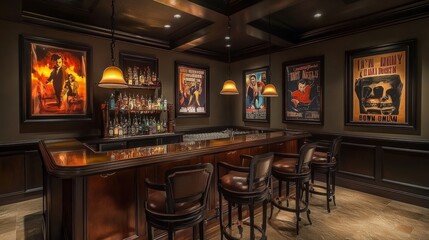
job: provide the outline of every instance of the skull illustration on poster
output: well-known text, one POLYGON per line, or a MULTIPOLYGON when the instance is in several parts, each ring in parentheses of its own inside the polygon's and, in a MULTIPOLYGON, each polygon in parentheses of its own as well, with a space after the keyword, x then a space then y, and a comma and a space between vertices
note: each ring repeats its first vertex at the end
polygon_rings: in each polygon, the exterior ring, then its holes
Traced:
POLYGON ((382 75, 380 76, 376 76, 360 78, 356 80, 355 85, 355 92, 359 100, 360 104, 360 114, 371 114, 394 115, 398 115, 400 103, 403 84, 402 83, 399 75, 382 75))

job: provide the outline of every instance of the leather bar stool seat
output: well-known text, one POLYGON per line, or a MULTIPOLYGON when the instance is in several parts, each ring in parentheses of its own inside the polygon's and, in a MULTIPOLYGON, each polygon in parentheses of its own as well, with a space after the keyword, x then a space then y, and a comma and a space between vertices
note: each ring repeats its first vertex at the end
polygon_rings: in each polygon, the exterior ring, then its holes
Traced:
POLYGON ((338 163, 341 145, 342 139, 341 136, 334 139, 332 143, 318 142, 318 146, 313 156, 310 164, 312 169, 311 174, 311 181, 312 185, 310 189, 310 193, 320 195, 326 196, 327 209, 330 214, 330 202, 333 201, 335 207, 336 206, 335 195, 335 174, 338 168, 338 163), (325 175, 325 186, 316 186, 314 183, 315 173, 320 173, 325 175))
MULTIPOLYGON (((148 197, 148 201, 147 199, 148 207, 147 205, 148 210, 159 213, 168 213, 166 204, 167 200, 167 197, 165 192, 161 191, 153 191, 148 197)), ((190 213, 197 209, 201 207, 201 203, 197 201, 190 201, 192 202, 179 203, 175 205, 175 210, 176 214, 183 214, 190 213)))
MULTIPOLYGON (((272 169, 281 172, 290 173, 294 173, 296 168, 296 166, 298 159, 294 158, 283 158, 281 159, 273 162, 273 164, 272 169)), ((278 152, 274 154, 277 156, 279 156, 278 152)))
POLYGON ((250 159, 249 167, 234 166, 224 162, 218 162, 218 182, 219 204, 221 239, 225 238, 229 240, 234 239, 255 239, 255 230, 259 231, 261 235, 260 239, 266 239, 266 227, 267 205, 269 197, 270 174, 273 157, 272 153, 268 153, 254 156, 241 155, 242 160, 245 158, 250 159), (263 208, 262 226, 255 225, 254 220, 254 204, 262 202, 263 208), (238 207, 238 223, 236 224, 240 238, 237 238, 232 232, 235 225, 232 221, 232 207, 233 205, 238 207), (223 197, 228 203, 228 222, 225 226, 223 218, 223 197), (249 209, 249 221, 242 222, 242 205, 247 205, 249 209), (243 237, 243 225, 249 226, 250 230, 250 236, 243 237))
POLYGON ((181 229, 193 227, 193 237, 195 240, 197 233, 197 226, 199 226, 199 240, 205 239, 204 224, 209 188, 213 171, 213 165, 208 163, 194 165, 174 167, 168 170, 165 175, 165 184, 158 184, 146 179, 147 195, 145 206, 145 210, 147 225, 148 239, 153 239, 153 227, 168 231, 168 240, 173 240, 175 236, 175 231, 181 229))
POLYGON ((274 153, 274 160, 272 170, 272 176, 279 181, 279 193, 278 197, 271 200, 271 209, 270 220, 273 214, 273 208, 276 207, 280 210, 282 210, 295 213, 296 217, 296 233, 299 234, 300 212, 306 212, 309 223, 312 224, 310 217, 309 200, 309 184, 311 176, 311 172, 309 165, 317 145, 314 143, 310 144, 306 144, 301 147, 299 154, 287 153, 274 153), (295 208, 289 207, 289 183, 295 183, 295 208), (286 182, 286 205, 282 204, 282 182, 286 182), (305 197, 304 206, 301 206, 302 198, 304 191, 305 193, 305 197))

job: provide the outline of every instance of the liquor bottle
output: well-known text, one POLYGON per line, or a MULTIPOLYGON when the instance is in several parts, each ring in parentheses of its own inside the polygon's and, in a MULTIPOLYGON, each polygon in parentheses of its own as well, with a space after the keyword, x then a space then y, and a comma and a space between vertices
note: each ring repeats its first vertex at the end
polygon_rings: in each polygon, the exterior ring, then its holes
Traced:
POLYGON ((134 107, 136 111, 142 110, 141 109, 141 100, 139 95, 137 94, 135 98, 135 102, 134 107))
POLYGON ((126 93, 125 93, 124 97, 123 95, 121 110, 128 110, 129 99, 126 93))
POLYGON ((164 96, 163 103, 163 110, 167 110, 167 100, 164 96))
POLYGON ((138 126, 139 132, 138 130, 139 134, 143 134, 143 123, 142 125, 143 121, 141 116, 140 115, 138 126))
POLYGON ((152 85, 151 72, 150 68, 151 67, 147 66, 146 75, 146 80, 148 84, 148 85, 152 85))
POLYGON ((117 109, 121 110, 122 104, 123 102, 122 97, 122 93, 119 93, 118 100, 116 102, 115 106, 115 110, 119 110, 117 109))
POLYGON ((148 110, 152 110, 152 100, 151 96, 150 96, 147 102, 147 108, 148 110))
POLYGON ((151 79, 153 84, 157 85, 157 77, 155 73, 156 72, 152 72, 152 76, 151 79))
POLYGON ((109 108, 110 110, 114 110, 115 108, 115 100, 114 93, 112 93, 109 100, 109 108))
POLYGON ((156 134, 156 122, 154 116, 151 121, 151 132, 152 134, 156 134))
POLYGON ((134 125, 135 133, 136 135, 140 133, 137 131, 139 131, 139 127, 138 120, 135 114, 134 121, 134 125))
POLYGON ((129 108, 127 108, 131 111, 134 110, 134 104, 135 100, 134 95, 131 96, 130 94, 129 101, 129 108))
POLYGON ((133 119, 132 118, 130 129, 131 134, 133 137, 136 133, 136 132, 133 121, 135 120, 133 119))
POLYGON ((117 117, 116 117, 114 121, 114 131, 113 129, 114 133, 114 137, 118 137, 119 135, 119 129, 117 117))
POLYGON ((139 77, 139 85, 144 85, 144 81, 145 83, 144 78, 143 72, 141 69, 139 77))
POLYGON ((161 109, 161 97, 158 97, 156 101, 156 109, 159 109, 157 110, 161 109))
POLYGON ((121 123, 119 123, 118 126, 118 135, 119 137, 123 137, 124 135, 123 128, 121 123))
POLYGON ((142 110, 147 110, 147 102, 145 97, 144 99, 143 95, 141 101, 142 106, 142 110))
POLYGON ((128 66, 127 71, 128 85, 132 85, 133 81, 133 79, 132 70, 130 66, 129 68, 128 66))
POLYGON ((110 137, 114 137, 114 129, 112 121, 111 120, 109 125, 108 132, 108 136, 110 137))
POLYGON ((145 133, 146 135, 150 135, 151 133, 150 123, 150 119, 146 116, 145 123, 145 133))
POLYGON ((139 84, 139 75, 138 77, 139 68, 136 66, 134 66, 133 77, 134 83, 132 84, 137 85, 139 84))
POLYGON ((123 119, 123 135, 126 136, 128 135, 128 125, 127 120, 124 116, 123 119))
POLYGON ((157 133, 161 133, 161 124, 159 120, 159 118, 156 123, 156 131, 157 133))

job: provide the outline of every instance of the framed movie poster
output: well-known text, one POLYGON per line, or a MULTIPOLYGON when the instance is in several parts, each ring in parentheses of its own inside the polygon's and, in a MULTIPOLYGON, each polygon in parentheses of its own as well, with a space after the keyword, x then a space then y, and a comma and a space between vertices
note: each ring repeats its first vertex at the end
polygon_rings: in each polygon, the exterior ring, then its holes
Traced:
POLYGON ((323 100, 324 78, 324 57, 322 56, 290 61, 282 63, 283 73, 283 87, 284 91, 283 96, 283 122, 292 123, 323 124, 323 100))
POLYGON ((63 121, 78 120, 87 120, 91 119, 91 88, 89 80, 88 62, 91 58, 91 51, 90 47, 49 39, 38 37, 33 37, 21 36, 21 98, 22 118, 23 122, 63 121))
POLYGON ((346 53, 346 94, 345 117, 346 125, 375 126, 402 127, 414 127, 414 123, 415 119, 414 114, 415 96, 413 88, 415 80, 415 69, 414 65, 415 51, 415 39, 406 41, 363 49, 348 51, 346 53))
POLYGON ((243 71, 243 121, 265 122, 269 122, 269 97, 263 97, 262 94, 265 86, 269 83, 269 79, 267 79, 268 73, 268 67, 264 67, 260 68, 248 70, 243 71))
POLYGON ((201 65, 179 62, 175 62, 175 113, 176 117, 208 117, 210 112, 209 111, 209 67, 201 65))

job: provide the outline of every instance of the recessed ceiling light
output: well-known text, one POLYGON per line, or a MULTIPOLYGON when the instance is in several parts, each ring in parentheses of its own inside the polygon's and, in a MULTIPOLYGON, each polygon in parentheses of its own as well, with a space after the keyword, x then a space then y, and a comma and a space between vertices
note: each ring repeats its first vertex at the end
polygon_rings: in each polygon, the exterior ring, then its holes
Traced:
POLYGON ((312 16, 315 18, 320 18, 322 15, 323 14, 319 12, 317 13, 316 13, 312 16))
POLYGON ((231 44, 226 44, 226 47, 231 47, 231 44))
POLYGON ((174 18, 179 19, 181 18, 181 15, 180 14, 176 14, 175 13, 174 18))
POLYGON ((163 28, 170 28, 172 26, 168 24, 167 24, 163 26, 165 27, 163 28))
POLYGON ((230 40, 230 36, 225 36, 225 40, 230 40))

